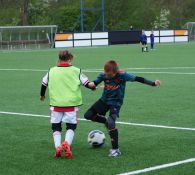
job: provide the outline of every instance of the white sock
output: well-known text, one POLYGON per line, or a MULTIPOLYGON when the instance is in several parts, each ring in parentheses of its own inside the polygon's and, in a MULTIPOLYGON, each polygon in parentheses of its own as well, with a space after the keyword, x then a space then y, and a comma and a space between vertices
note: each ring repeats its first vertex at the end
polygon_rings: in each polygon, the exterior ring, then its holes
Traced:
POLYGON ((65 137, 65 141, 68 142, 69 145, 71 145, 74 137, 74 131, 70 129, 69 128, 66 132, 65 137))
POLYGON ((60 146, 61 146, 61 132, 57 131, 56 130, 53 134, 53 136, 55 147, 56 148, 60 146))

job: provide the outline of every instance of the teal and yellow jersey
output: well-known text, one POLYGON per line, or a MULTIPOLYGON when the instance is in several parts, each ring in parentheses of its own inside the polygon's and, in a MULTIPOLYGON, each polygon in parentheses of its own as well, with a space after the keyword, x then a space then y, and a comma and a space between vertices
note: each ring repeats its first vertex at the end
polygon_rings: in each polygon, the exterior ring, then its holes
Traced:
POLYGON ((96 86, 97 85, 104 81, 104 88, 103 93, 101 98, 102 102, 103 100, 107 105, 116 106, 120 107, 123 103, 123 101, 125 93, 126 82, 132 82, 136 80, 136 76, 123 71, 119 71, 113 78, 108 78, 105 73, 101 73, 94 82, 96 86))

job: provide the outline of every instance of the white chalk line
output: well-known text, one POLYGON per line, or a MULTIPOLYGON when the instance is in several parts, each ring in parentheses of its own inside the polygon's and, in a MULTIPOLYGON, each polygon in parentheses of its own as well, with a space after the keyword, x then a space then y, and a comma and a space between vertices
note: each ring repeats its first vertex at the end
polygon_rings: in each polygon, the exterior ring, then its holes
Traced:
POLYGON ((149 172, 153 171, 167 168, 176 166, 189 163, 195 162, 195 158, 192 158, 184 160, 171 163, 165 164, 160 165, 147 168, 133 171, 128 172, 119 174, 117 175, 135 175, 149 172))
POLYGON ((85 47, 68 48, 47 48, 43 49, 45 48, 41 49, 17 49, 19 50, 15 49, 10 50, 4 49, 5 50, 0 50, 0 54, 4 54, 17 53, 23 53, 38 52, 49 52, 47 51, 52 52, 52 51, 54 52, 58 52, 62 50, 68 50, 66 49, 71 50, 76 49, 76 50, 80 49, 78 50, 85 49, 96 49, 100 48, 102 49, 110 47, 111 46, 99 46, 95 47, 94 45, 94 47, 86 46, 87 47, 83 46, 85 47))
MULTIPOLYGON (((195 69, 195 67, 131 67, 127 68, 122 68, 125 70, 151 70, 149 69, 156 70, 162 70, 166 69, 164 70, 171 69, 195 69)), ((99 70, 103 71, 103 69, 93 68, 95 69, 85 69, 88 70, 99 70)))
MULTIPOLYGON (((195 72, 135 72, 131 71, 131 73, 136 74, 159 74, 174 75, 195 75, 195 72)), ((99 72, 99 73, 103 71, 92 71, 85 70, 82 72, 93 73, 98 73, 99 72)))
MULTIPOLYGON (((159 125, 147 124, 142 124, 138 123, 126 122, 118 121, 115 123, 123 125, 135 126, 146 127, 158 128, 169 129, 180 130, 191 131, 195 131, 195 128, 178 127, 172 126, 159 125)), ((36 114, 20 113, 14 112, 0 111, 0 114, 11 115, 27 116, 34 117, 39 117, 48 118, 51 116, 45 115, 36 114)), ((77 120, 84 121, 89 121, 84 119, 82 119, 84 118, 80 118, 77 120)))
MULTIPOLYGON (((190 162, 195 162, 195 158, 191 158, 191 159, 184 160, 166 164, 156 166, 143 169, 132 171, 124 173, 118 174, 119 175, 133 175, 140 174, 153 171, 167 168, 183 164, 192 163, 190 162)), ((118 122, 116 123, 125 125, 140 126, 147 127, 162 128, 171 129, 182 130, 195 131, 195 128, 190 128, 174 127, 170 126, 156 125, 143 124, 135 123, 122 122, 118 122)), ((0 114, 11 115, 17 115, 24 116, 37 117, 48 118, 51 116, 36 114, 18 113, 14 112, 10 112, 0 111, 0 114)), ((79 118, 78 120, 83 121, 87 121, 87 120, 79 118)))
MULTIPOLYGON (((176 75, 195 75, 195 72, 161 72, 157 71, 159 72, 153 71, 148 72, 142 71, 143 72, 137 71, 131 71, 131 73, 140 74, 159 74, 176 75)), ((166 70, 164 69, 168 70, 175 69, 173 70, 178 69, 195 69, 195 67, 169 67, 165 68, 127 68, 123 70, 150 70, 148 69, 153 70, 151 69, 156 70, 166 70)), ((0 71, 21 71, 38 72, 46 72, 49 70, 39 69, 6 69, 0 68, 0 71)), ((103 71, 102 69, 84 69, 81 71, 85 72, 90 73, 99 73, 103 71)))
MULTIPOLYGON (((190 162, 195 162, 195 158, 190 158, 190 159, 179 161, 171 163, 165 164, 160 165, 151 167, 138 170, 128 172, 119 174, 117 175, 135 175, 144 173, 153 171, 167 168, 183 164, 192 163, 190 162)), ((195 128, 188 128, 176 127, 168 126, 158 125, 142 124, 136 123, 120 122, 116 122, 119 124, 127 125, 138 126, 149 127, 160 128, 171 129, 182 130, 195 131, 195 128)), ((35 117, 50 118, 50 116, 37 114, 18 113, 14 112, 10 112, 0 111, 0 114, 11 115, 27 116, 31 117, 35 117)), ((87 121, 87 120, 80 118, 77 120, 83 121, 87 121)))
POLYGON ((37 69, 0 69, 0 71, 23 71, 36 72, 45 72, 49 70, 37 69))
MULTIPOLYGON (((50 48, 34 49, 14 49, 10 50, 6 49, 0 50, 0 54, 4 54, 15 53, 20 52, 18 53, 29 52, 42 52, 55 51, 53 52, 60 51, 66 49, 71 50, 76 49, 76 50, 80 49, 78 50, 85 49, 100 49, 98 48, 104 49, 116 47, 134 47, 139 48, 138 46, 141 44, 123 44, 121 45, 114 45, 102 46, 90 47, 92 46, 80 47, 76 47, 72 48, 74 47, 68 48, 50 48)), ((164 46, 171 45, 175 46, 184 45, 191 45, 195 43, 193 42, 180 42, 176 43, 155 43, 158 47, 161 46, 166 45, 164 46)))

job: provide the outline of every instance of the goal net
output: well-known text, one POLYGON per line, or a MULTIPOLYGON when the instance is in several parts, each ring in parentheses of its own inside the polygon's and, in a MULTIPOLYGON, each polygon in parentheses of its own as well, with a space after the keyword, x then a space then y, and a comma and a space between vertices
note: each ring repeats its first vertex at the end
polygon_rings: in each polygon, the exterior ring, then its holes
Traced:
POLYGON ((189 31, 189 40, 191 41, 195 41, 195 22, 190 22, 186 23, 186 26, 189 31))
POLYGON ((10 50, 17 49, 38 49, 45 48, 54 47, 54 37, 56 32, 57 34, 57 26, 55 25, 50 25, 46 26, 0 26, 0 49, 6 49, 10 50))

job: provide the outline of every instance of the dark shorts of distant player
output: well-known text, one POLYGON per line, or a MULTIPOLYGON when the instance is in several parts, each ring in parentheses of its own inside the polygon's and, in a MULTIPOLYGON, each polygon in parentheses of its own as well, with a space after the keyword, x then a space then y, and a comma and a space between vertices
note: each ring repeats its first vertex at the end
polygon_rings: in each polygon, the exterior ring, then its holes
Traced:
POLYGON ((105 116, 108 111, 109 111, 109 116, 114 115, 112 114, 117 115, 117 117, 119 117, 120 107, 116 106, 108 105, 100 99, 92 105, 89 110, 92 110, 94 113, 105 116))
POLYGON ((143 45, 147 45, 147 41, 142 41, 141 44, 143 45))

